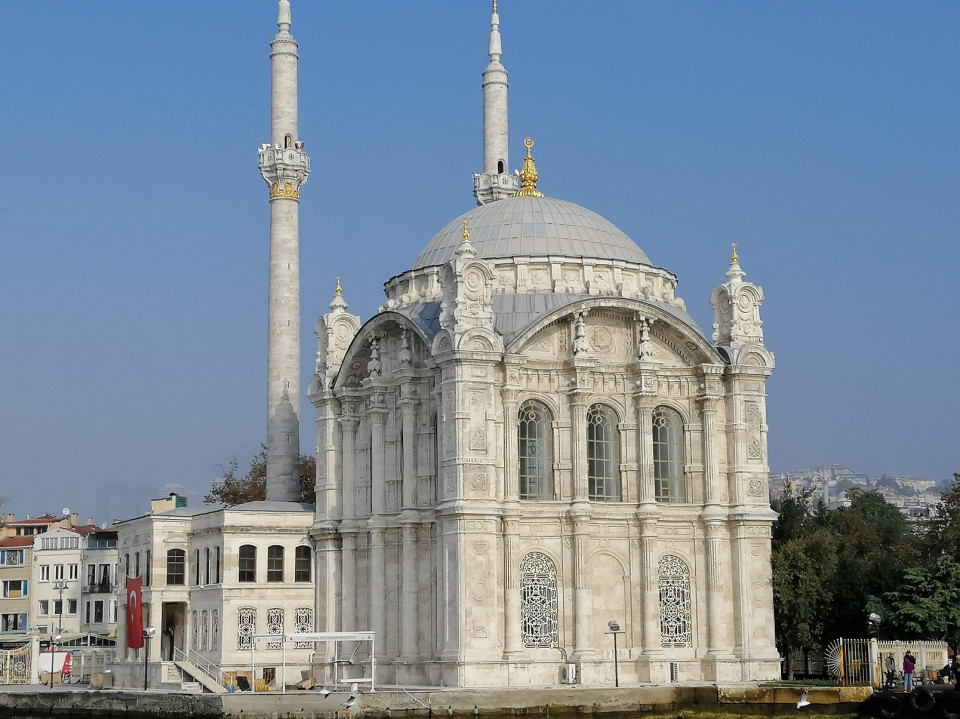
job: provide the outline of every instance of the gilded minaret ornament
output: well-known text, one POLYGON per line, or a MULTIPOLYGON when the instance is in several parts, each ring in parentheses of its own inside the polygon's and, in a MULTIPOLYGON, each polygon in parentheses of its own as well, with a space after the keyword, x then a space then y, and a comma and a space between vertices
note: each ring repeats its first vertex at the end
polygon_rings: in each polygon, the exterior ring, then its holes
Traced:
POLYGON ((290 32, 291 16, 289 0, 279 0, 278 17, 278 32, 271 44, 271 143, 262 145, 259 151, 261 175, 269 187, 270 217, 270 257, 269 261, 267 435, 266 498, 275 501, 299 501, 299 419, 300 387, 299 242, 298 219, 300 188, 307 180, 310 170, 310 160, 298 138, 297 117, 297 86, 298 46, 290 32))
POLYGON ((512 196, 519 186, 515 175, 510 174, 508 155, 508 105, 507 101, 508 83, 508 74, 501 62, 502 50, 497 2, 494 0, 492 7, 491 28, 488 49, 489 63, 483 73, 483 143, 484 157, 482 174, 474 174, 474 194, 479 205, 512 196))
POLYGON ((532 155, 532 149, 534 142, 529 136, 523 141, 527 151, 520 174, 520 178, 522 185, 520 190, 515 193, 515 197, 544 197, 543 193, 537 190, 537 184, 539 176, 536 169, 532 155))

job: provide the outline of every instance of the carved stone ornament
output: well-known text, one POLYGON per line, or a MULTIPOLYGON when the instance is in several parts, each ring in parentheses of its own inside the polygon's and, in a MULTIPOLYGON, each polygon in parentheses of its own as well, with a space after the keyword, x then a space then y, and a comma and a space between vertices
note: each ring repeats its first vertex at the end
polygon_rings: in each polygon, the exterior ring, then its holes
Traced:
POLYGON ((764 488, 764 484, 763 480, 758 479, 754 479, 749 481, 748 488, 748 495, 755 497, 759 497, 763 496, 764 488))
POLYGON ((589 345, 586 339, 585 318, 586 310, 577 314, 573 346, 573 357, 580 357, 586 355, 589 349, 589 345))

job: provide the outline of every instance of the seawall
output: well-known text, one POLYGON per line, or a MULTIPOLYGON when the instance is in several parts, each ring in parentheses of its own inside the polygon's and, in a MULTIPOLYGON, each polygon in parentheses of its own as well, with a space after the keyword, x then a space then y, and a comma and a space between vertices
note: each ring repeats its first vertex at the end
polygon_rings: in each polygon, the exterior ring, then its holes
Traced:
POLYGON ((224 695, 84 689, 49 691, 31 687, 0 693, 0 716, 7 717, 152 717, 165 719, 342 719, 349 715, 374 719, 422 718, 483 719, 504 719, 508 717, 594 716, 606 719, 619 719, 629 716, 711 718, 802 716, 806 719, 855 715, 858 704, 871 693, 870 687, 836 688, 809 688, 807 699, 811 704, 799 710, 796 705, 803 693, 803 687, 703 686, 590 687, 450 689, 408 692, 392 689, 358 696, 355 706, 345 706, 351 694, 341 691, 325 697, 314 691, 297 691, 224 695))

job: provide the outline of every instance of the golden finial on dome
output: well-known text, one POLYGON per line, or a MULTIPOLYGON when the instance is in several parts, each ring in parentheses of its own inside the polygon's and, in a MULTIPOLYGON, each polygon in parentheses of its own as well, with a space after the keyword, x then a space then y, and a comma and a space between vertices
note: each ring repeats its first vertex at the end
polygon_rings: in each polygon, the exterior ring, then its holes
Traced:
POLYGON ((497 14, 498 13, 497 0, 493 0, 492 9, 492 13, 497 14))
POLYGON ((468 242, 470 238, 470 234, 467 225, 468 225, 468 221, 466 218, 462 220, 464 229, 462 234, 463 242, 468 242))
POLYGON ((527 153, 520 172, 521 187, 519 191, 515 193, 514 197, 544 197, 543 193, 539 192, 537 188, 538 175, 531 152, 534 142, 532 138, 528 137, 524 139, 524 144, 527 149, 527 153))
POLYGON ((737 244, 736 242, 732 243, 732 253, 731 262, 734 263, 738 263, 737 244))
POLYGON ((341 281, 341 277, 337 275, 337 281, 336 288, 335 292, 336 296, 342 296, 341 281))

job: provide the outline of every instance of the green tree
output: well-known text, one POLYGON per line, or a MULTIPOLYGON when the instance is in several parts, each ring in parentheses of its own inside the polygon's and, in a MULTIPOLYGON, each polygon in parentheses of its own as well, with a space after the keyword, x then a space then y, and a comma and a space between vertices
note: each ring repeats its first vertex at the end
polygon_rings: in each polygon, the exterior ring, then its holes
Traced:
POLYGON ((905 566, 903 558, 915 540, 908 522, 898 508, 890 504, 876 491, 852 490, 846 495, 852 504, 832 512, 829 521, 839 538, 836 569, 832 586, 833 601, 826 624, 825 633, 830 638, 843 637, 867 637, 869 632, 866 618, 871 599, 892 590, 901 583, 905 566))
POLYGON ((899 637, 915 639, 956 641, 960 636, 960 565, 951 556, 943 555, 928 565, 914 565, 905 570, 901 584, 883 594, 881 600, 872 604, 899 637))
POLYGON ((772 502, 772 507, 779 513, 772 529, 772 576, 777 646, 785 658, 787 676, 792 679, 794 674, 793 651, 822 647, 825 623, 832 601, 832 586, 837 559, 838 539, 829 526, 829 510, 821 503, 811 509, 811 491, 807 489, 796 491, 789 487, 783 495, 772 502))
MULTIPOLYGON (((245 475, 238 476, 239 464, 236 459, 231 460, 221 477, 215 480, 203 501, 208 504, 217 504, 227 507, 254 501, 263 501, 266 496, 266 446, 261 444, 260 452, 251 460, 250 467, 245 475)), ((315 504, 315 481, 316 471, 315 460, 312 456, 300 455, 299 467, 300 471, 299 484, 300 496, 298 501, 309 504, 315 504)))
POLYGON ((960 562, 960 473, 955 473, 950 487, 943 491, 931 518, 922 525, 918 548, 923 558, 931 562, 944 555, 952 557, 956 562, 960 562))

